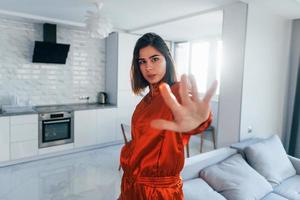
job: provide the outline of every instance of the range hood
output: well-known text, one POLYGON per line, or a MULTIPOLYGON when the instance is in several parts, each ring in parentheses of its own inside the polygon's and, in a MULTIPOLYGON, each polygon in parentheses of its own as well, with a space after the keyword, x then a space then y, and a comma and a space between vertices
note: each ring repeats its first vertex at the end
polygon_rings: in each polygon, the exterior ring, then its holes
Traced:
POLYGON ((43 37, 44 41, 35 41, 34 51, 33 53, 32 62, 35 63, 50 63, 61 64, 65 64, 68 54, 70 46, 70 44, 64 44, 56 43, 56 25, 54 24, 50 24, 47 23, 43 24, 43 37))

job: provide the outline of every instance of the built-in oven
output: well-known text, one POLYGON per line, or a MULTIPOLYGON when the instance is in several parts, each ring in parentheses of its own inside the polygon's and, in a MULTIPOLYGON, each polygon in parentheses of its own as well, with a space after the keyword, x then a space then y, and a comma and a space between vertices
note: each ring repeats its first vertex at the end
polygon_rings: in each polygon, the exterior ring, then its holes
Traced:
POLYGON ((59 145, 70 143, 74 143, 74 116, 73 111, 70 111, 66 112, 44 113, 39 114, 39 148, 41 148, 59 145))

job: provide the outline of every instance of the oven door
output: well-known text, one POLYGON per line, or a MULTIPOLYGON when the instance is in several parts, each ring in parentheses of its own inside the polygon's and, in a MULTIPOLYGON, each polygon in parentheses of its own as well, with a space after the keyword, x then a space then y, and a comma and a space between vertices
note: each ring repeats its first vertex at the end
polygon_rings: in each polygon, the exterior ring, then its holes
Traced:
POLYGON ((63 118, 65 119, 60 119, 42 120, 40 126, 41 124, 41 130, 39 146, 41 148, 46 147, 59 145, 73 142, 72 120, 71 118, 63 118))

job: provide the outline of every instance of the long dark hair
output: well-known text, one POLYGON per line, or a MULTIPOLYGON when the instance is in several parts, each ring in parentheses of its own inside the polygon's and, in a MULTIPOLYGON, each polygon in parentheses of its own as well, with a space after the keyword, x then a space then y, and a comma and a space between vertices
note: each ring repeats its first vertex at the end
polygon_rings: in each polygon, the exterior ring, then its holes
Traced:
POLYGON ((131 83, 132 89, 135 94, 141 94, 141 93, 149 84, 144 78, 140 70, 139 64, 138 62, 140 49, 145 48, 143 47, 151 46, 158 50, 165 58, 166 62, 166 71, 165 75, 162 80, 162 81, 167 83, 171 86, 172 85, 177 81, 174 63, 168 47, 162 38, 158 35, 154 33, 146 33, 140 38, 138 40, 135 45, 134 51, 133 52, 133 56, 131 68, 131 83))

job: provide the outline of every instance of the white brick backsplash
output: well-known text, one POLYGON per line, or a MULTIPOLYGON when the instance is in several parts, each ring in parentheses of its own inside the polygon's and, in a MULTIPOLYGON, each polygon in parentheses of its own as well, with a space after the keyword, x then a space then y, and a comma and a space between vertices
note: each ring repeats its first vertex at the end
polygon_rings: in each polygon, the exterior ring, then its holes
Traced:
POLYGON ((34 46, 34 41, 42 41, 43 28, 42 24, 33 23, 22 19, 21 20, 0 18, 0 38, 1 42, 0 51, 0 95, 12 95, 16 96, 20 105, 29 103, 33 105, 61 104, 70 103, 82 103, 83 101, 79 100, 79 96, 90 96, 89 102, 97 102, 97 92, 105 90, 105 40, 91 39, 85 30, 79 30, 67 26, 57 25, 57 42, 71 45, 66 64, 64 65, 36 63, 32 63, 32 57, 34 46))

